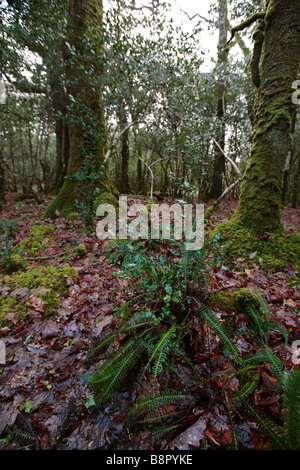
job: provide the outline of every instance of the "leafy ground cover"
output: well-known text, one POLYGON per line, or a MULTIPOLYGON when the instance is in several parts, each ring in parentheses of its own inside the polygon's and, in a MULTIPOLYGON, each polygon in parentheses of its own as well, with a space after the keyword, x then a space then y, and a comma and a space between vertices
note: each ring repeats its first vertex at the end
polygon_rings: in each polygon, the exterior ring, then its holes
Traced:
MULTIPOLYGON (((38 448, 45 449, 261 449, 275 446, 277 431, 287 424, 292 428, 294 421, 286 423, 283 372, 297 369, 292 361, 292 343, 300 338, 299 308, 300 304, 299 274, 288 261, 284 270, 270 273, 265 271, 254 256, 237 258, 234 268, 223 263, 222 255, 208 252, 192 293, 188 284, 183 292, 178 267, 168 279, 169 268, 177 257, 167 244, 157 243, 154 248, 159 261, 163 294, 156 303, 145 304, 145 292, 152 292, 146 285, 135 286, 132 256, 140 256, 140 250, 130 254, 127 265, 132 276, 124 276, 120 271, 128 254, 126 247, 118 250, 97 238, 96 233, 86 236, 83 222, 78 219, 70 221, 59 216, 51 222, 41 218, 49 199, 38 205, 32 201, 16 201, 16 194, 8 194, 3 208, 2 219, 17 220, 13 241, 9 246, 13 259, 28 258, 26 262, 2 263, 0 280, 1 318, 0 338, 6 345, 6 364, 0 365, 0 440, 2 449, 38 448), (155 330, 155 317, 152 329, 148 350, 127 374, 114 393, 99 402, 86 377, 93 377, 111 354, 116 354, 130 343, 128 329, 122 330, 122 321, 132 314, 138 313, 141 304, 155 312, 164 311, 165 329, 160 337, 155 330), (273 326, 265 333, 266 339, 249 332, 249 318, 243 308, 235 309, 240 289, 248 289, 263 295, 273 326), (162 344, 170 346, 175 328, 174 318, 183 324, 187 310, 189 314, 182 338, 190 363, 176 349, 171 369, 160 367, 164 362, 162 344), (237 358, 259 353, 263 346, 266 354, 271 351, 281 362, 270 363, 266 358, 246 369, 238 364, 237 358), (224 350, 225 332, 220 326, 227 325, 235 332, 228 344, 234 346, 235 358, 224 350), (115 335, 108 350, 96 350, 103 335, 115 335), (198 309, 208 301, 215 317, 201 316, 198 309), (124 313, 122 318, 114 317, 120 307, 124 313), (281 330, 282 326, 287 333, 287 344, 281 330), (195 302, 186 303, 187 297, 194 298, 195 302), (156 359, 161 351, 160 364, 156 359)), ((230 219, 236 207, 236 201, 223 201, 212 216, 210 231, 219 223, 230 219)), ((288 234, 299 231, 300 208, 283 210, 282 221, 288 234)), ((4 258, 9 238, 2 233, 2 250, 4 258)), ((149 250, 148 242, 141 242, 141 249, 149 250)), ((296 437, 298 429, 291 430, 296 437)))

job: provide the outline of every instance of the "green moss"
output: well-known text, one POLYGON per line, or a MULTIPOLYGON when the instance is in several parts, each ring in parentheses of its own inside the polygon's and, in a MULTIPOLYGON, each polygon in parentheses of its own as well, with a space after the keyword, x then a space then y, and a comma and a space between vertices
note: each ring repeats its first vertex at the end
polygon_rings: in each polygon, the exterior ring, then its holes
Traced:
POLYGON ((35 225, 30 227, 30 235, 25 239, 20 242, 16 247, 14 251, 14 254, 26 252, 29 257, 37 256, 45 250, 50 245, 44 240, 53 240, 54 238, 52 234, 56 227, 52 225, 35 225))
POLYGON ((16 285, 19 287, 27 287, 30 289, 34 289, 42 286, 51 288, 59 292, 65 291, 68 286, 66 275, 76 282, 77 278, 77 273, 69 266, 65 266, 58 268, 51 266, 45 267, 33 268, 26 272, 13 275, 7 283, 11 287, 15 287, 16 285))
POLYGON ((30 302, 29 298, 31 294, 30 290, 45 287, 49 289, 47 292, 38 294, 44 301, 45 306, 44 313, 45 317, 52 315, 59 306, 61 296, 65 294, 68 290, 69 286, 68 277, 76 283, 78 277, 77 272, 69 266, 65 266, 57 268, 52 266, 33 268, 25 272, 12 274, 8 279, 0 281, 0 285, 6 284, 12 289, 21 288, 25 288, 29 289, 29 293, 20 299, 10 294, 5 297, 0 297, 0 327, 7 322, 7 313, 15 314, 21 320, 26 319, 28 308, 30 308, 30 302))
POLYGON ((4 298, 0 298, 0 328, 6 324, 10 321, 7 317, 11 314, 15 317, 17 317, 20 321, 25 319, 27 315, 27 307, 24 302, 20 302, 17 300, 17 296, 9 295, 4 298))
POLYGON ((220 291, 210 297, 210 301, 212 302, 219 307, 224 309, 228 309, 232 311, 236 311, 236 300, 234 294, 222 291, 220 291))
POLYGON ((246 288, 241 288, 239 291, 234 294, 236 301, 236 306, 237 312, 243 312, 246 308, 247 307, 252 306, 256 308, 256 309, 260 309, 261 305, 261 297, 250 289, 246 288))
POLYGON ((252 306, 256 308, 256 309, 260 309, 262 304, 261 295, 254 292, 248 288, 242 288, 238 291, 230 293, 222 291, 220 291, 210 297, 210 301, 219 307, 223 309, 227 309, 237 313, 245 311, 246 307, 252 306))
POLYGON ((235 266, 237 259, 244 259, 246 263, 250 266, 254 263, 261 266, 266 272, 271 272, 286 271, 287 267, 287 263, 293 265, 296 269, 300 269, 300 237, 299 233, 290 235, 285 233, 283 228, 273 233, 265 233, 261 235, 253 231, 245 229, 234 217, 230 221, 218 225, 210 235, 209 239, 212 244, 213 250, 217 251, 222 255, 223 263, 231 267, 235 266))
POLYGON ((37 297, 43 298, 45 305, 44 313, 44 317, 47 317, 52 316, 59 307, 60 303, 60 297, 58 293, 53 290, 49 290, 51 291, 41 294, 37 297))
POLYGON ((87 249, 85 245, 83 244, 79 244, 76 249, 76 250, 75 254, 80 257, 84 257, 87 253, 87 249))

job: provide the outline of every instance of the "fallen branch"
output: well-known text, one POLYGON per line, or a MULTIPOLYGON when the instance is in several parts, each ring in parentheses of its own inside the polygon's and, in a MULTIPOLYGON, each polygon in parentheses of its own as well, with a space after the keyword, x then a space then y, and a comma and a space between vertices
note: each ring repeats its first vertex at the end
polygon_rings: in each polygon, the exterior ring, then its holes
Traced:
POLYGON ((13 262, 23 262, 39 260, 45 260, 64 255, 71 253, 76 253, 76 249, 72 249, 67 251, 55 254, 50 255, 45 257, 30 257, 15 259, 9 259, 0 261, 0 264, 5 264, 13 262))

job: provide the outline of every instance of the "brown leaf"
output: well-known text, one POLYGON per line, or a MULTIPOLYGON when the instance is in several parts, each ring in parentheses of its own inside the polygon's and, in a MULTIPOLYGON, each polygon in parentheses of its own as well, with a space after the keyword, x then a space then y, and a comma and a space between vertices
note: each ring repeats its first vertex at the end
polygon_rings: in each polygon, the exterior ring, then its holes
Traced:
POLYGON ((206 429, 207 423, 205 418, 201 417, 191 426, 172 441, 167 447, 168 449, 175 450, 175 449, 180 450, 189 450, 196 449, 200 447, 200 442, 203 438, 205 429, 206 429))

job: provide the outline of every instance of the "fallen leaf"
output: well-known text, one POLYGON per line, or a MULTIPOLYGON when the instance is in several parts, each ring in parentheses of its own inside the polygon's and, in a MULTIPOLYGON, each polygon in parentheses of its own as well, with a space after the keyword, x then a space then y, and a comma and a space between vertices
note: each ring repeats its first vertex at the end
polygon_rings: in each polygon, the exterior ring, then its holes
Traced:
POLYGON ((196 449, 200 447, 200 442, 203 438, 204 432, 206 429, 207 423, 205 418, 201 417, 191 426, 172 441, 167 447, 168 449, 175 450, 175 449, 180 450, 189 450, 196 449))

